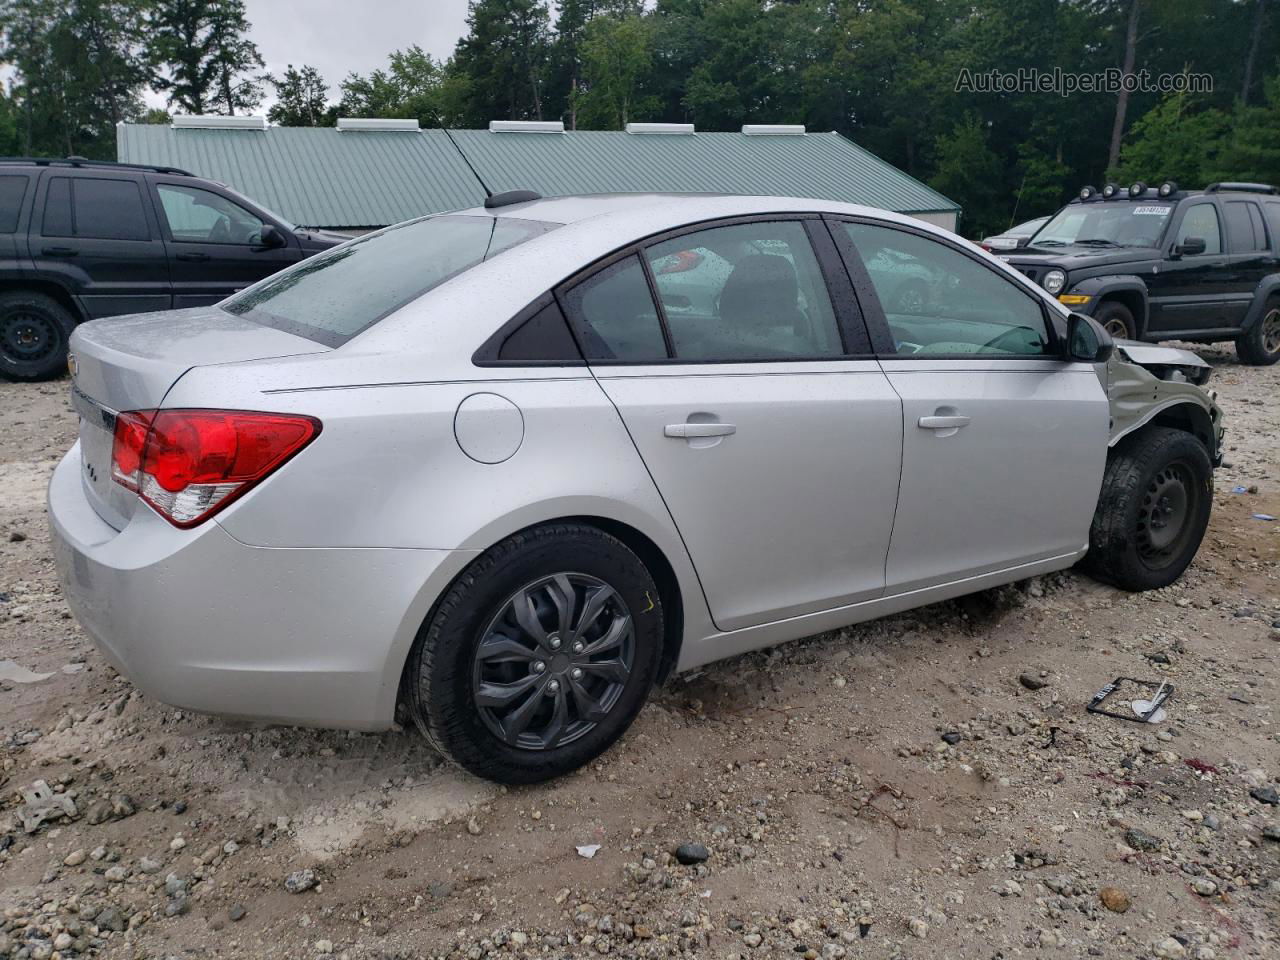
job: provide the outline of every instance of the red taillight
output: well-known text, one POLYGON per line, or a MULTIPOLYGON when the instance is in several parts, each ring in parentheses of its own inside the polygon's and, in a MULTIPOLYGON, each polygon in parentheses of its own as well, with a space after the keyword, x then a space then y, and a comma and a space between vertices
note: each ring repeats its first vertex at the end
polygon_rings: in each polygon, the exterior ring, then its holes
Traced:
POLYGON ((194 527, 253 487, 304 447, 320 432, 321 422, 308 416, 227 410, 177 409, 127 412, 117 415, 112 456, 112 479, 135 492, 175 526, 194 527))

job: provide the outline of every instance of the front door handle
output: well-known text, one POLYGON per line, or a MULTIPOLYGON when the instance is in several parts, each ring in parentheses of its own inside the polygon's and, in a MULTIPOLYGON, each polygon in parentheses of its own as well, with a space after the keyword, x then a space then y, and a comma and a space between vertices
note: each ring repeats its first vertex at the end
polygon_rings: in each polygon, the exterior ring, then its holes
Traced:
POLYGON ((204 253, 194 252, 188 253, 180 253, 176 254, 176 259, 180 261, 193 262, 204 262, 210 260, 210 255, 204 253))
POLYGON ((962 415, 936 415, 919 417, 918 424, 919 428, 934 430, 955 430, 970 423, 970 417, 962 415))
POLYGON ((714 422, 704 423, 688 423, 670 424, 665 426, 664 433, 665 437, 686 439, 697 438, 721 437, 736 434, 736 425, 727 423, 714 422))
POLYGON ((73 257, 78 255, 78 251, 74 248, 63 246, 53 246, 41 248, 43 255, 53 257, 73 257))

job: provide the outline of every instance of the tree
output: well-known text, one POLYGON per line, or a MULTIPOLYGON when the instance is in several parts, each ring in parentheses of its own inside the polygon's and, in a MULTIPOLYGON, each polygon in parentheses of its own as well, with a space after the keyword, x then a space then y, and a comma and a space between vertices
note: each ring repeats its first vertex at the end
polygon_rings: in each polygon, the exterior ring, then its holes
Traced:
POLYGON ((0 28, 3 32, 3 57, 13 68, 10 93, 15 135, 23 154, 82 155, 96 158, 114 156, 116 122, 136 118, 143 111, 140 93, 147 74, 138 25, 143 0, 8 0, 0 5, 0 28))
POLYGON ((1207 179, 1260 182, 1273 184, 1280 183, 1280 76, 1273 76, 1264 83, 1264 102, 1254 107, 1238 106, 1228 125, 1231 131, 1225 138, 1214 169, 1208 173, 1207 179))
POLYGON ((970 233, 978 235, 997 231, 1005 227, 1007 199, 1003 165, 999 157, 990 149, 987 125, 975 115, 970 114, 958 122, 951 132, 938 138, 935 149, 937 158, 936 171, 929 184, 949 197, 964 198, 963 213, 970 233))
POLYGON ((334 111, 328 105, 328 88, 317 68, 304 64, 299 70, 289 64, 282 78, 271 77, 269 81, 274 89, 278 101, 269 109, 267 116, 272 123, 287 126, 330 126, 333 122, 334 111))
POLYGON ((1199 187, 1205 183, 1223 145, 1223 137, 1229 127, 1229 118, 1221 111, 1198 104, 1188 93, 1175 93, 1168 96, 1134 123, 1121 154, 1121 162, 1113 178, 1125 182, 1140 180, 1150 183, 1174 180, 1188 187, 1199 187))
POLYGON ((469 31, 458 43, 454 58, 455 69, 466 78, 461 87, 460 107, 468 123, 480 125, 492 119, 543 119, 542 95, 549 52, 548 9, 542 0, 471 0, 467 20, 469 31))
POLYGON ((416 45, 391 53, 387 69, 374 70, 367 76, 351 73, 341 84, 342 96, 338 109, 340 115, 354 117, 416 118, 425 126, 434 126, 440 122, 450 123, 457 109, 459 79, 450 63, 441 64, 416 45))
POLYGON ((250 26, 246 18, 243 0, 151 0, 152 6, 148 23, 150 59, 153 67, 152 87, 168 94, 169 104, 191 114, 202 114, 213 109, 228 114, 257 107, 262 101, 262 77, 251 73, 264 65, 255 43, 245 36, 250 26))
POLYGON ((597 17, 587 24, 582 45, 582 73, 584 92, 574 98, 574 110, 581 103, 583 116, 590 125, 621 130, 640 111, 652 109, 657 105, 653 98, 641 99, 640 87, 653 62, 652 31, 649 21, 636 12, 628 15, 597 17))

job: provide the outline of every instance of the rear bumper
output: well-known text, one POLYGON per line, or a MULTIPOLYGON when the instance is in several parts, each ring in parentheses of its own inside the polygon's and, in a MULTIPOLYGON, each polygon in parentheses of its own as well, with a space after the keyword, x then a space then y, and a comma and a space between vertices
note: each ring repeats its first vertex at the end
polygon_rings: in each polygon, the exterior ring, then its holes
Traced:
POLYGON ((49 514, 56 561, 66 598, 75 616, 109 661, 149 696, 185 709, 255 720, 367 730, 391 726, 400 674, 412 640, 438 593, 475 554, 469 551, 253 547, 239 542, 214 521, 186 531, 176 529, 147 508, 140 508, 122 531, 110 527, 93 509, 82 490, 80 451, 77 443, 56 469, 49 486, 49 514))

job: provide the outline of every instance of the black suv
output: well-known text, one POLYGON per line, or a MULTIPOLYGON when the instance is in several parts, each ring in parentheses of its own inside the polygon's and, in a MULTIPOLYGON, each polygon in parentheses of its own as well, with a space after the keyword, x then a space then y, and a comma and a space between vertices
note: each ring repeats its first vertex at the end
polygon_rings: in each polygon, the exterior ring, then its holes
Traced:
POLYGON ((75 325, 83 320, 149 311, 208 305, 303 258, 349 238, 340 235, 302 231, 221 184, 205 180, 178 169, 91 161, 0 158, 0 376, 22 380, 45 379, 65 371, 67 341, 75 325))
POLYGON ((1017 252, 1001 257, 1073 309, 1093 316, 1116 337, 1151 341, 1173 339, 1203 342, 1234 340, 1241 361, 1260 366, 1280 360, 1280 192, 1274 186, 1246 183, 1214 183, 1202 191, 1183 191, 1170 181, 1154 189, 1138 182, 1124 190, 1112 183, 1099 192, 1086 186, 1017 252))

